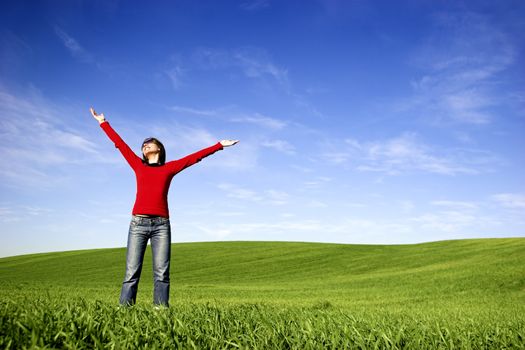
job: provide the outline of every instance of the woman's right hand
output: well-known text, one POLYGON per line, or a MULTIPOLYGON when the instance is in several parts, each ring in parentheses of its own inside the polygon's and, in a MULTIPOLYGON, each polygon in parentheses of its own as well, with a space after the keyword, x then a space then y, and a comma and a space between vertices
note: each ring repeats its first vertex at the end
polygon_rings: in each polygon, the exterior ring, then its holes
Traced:
POLYGON ((103 113, 99 114, 97 114, 93 108, 94 107, 90 107, 90 111, 93 117, 100 123, 104 122, 105 120, 104 114, 103 113))

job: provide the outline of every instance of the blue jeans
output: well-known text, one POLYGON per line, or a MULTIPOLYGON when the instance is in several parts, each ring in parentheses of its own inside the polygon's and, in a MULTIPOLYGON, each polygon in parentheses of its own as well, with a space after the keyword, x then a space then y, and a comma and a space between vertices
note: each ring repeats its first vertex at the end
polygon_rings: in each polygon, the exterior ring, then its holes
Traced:
POLYGON ((153 262, 154 288, 154 303, 158 305, 163 305, 168 306, 169 296, 170 274, 169 275, 171 247, 171 230, 169 218, 159 217, 142 217, 133 215, 131 221, 129 229, 127 247, 126 272, 121 291, 120 300, 120 304, 127 305, 131 305, 135 304, 139 281, 142 268, 144 255, 147 245, 148 240, 151 239, 151 243, 153 262))

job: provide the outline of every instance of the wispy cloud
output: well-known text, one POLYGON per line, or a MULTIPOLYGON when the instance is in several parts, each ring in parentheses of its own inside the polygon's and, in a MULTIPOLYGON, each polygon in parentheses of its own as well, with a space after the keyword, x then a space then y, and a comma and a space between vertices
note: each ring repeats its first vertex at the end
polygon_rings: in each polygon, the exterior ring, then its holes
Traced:
POLYGON ((162 141, 168 151, 176 149, 178 154, 192 152, 204 147, 210 146, 218 142, 219 138, 206 128, 197 126, 191 126, 173 121, 169 123, 165 123, 162 127, 157 126, 152 129, 153 133, 162 141))
POLYGON ((378 172, 393 175, 416 172, 423 172, 447 175, 468 174, 476 174, 483 171, 482 167, 495 161, 496 157, 488 152, 466 149, 438 149, 423 143, 415 133, 405 133, 398 137, 382 141, 360 142, 354 139, 346 139, 343 144, 330 142, 324 146, 325 152, 321 154, 321 158, 328 162, 336 164, 353 164, 358 171, 365 171, 378 172))
POLYGON ((6 207, 0 207, 0 222, 4 223, 13 222, 18 222, 22 220, 22 217, 16 215, 12 208, 6 207))
POLYGON ((184 73, 183 69, 180 65, 176 65, 164 71, 165 74, 169 79, 173 88, 177 90, 183 85, 182 81, 182 77, 184 73))
POLYGON ((286 122, 278 119, 262 115, 258 113, 256 113, 249 115, 244 115, 237 117, 231 118, 230 121, 234 122, 245 123, 249 123, 257 125, 263 127, 271 129, 279 130, 284 128, 287 124, 286 122))
POLYGON ((323 176, 319 176, 314 179, 306 181, 303 182, 303 185, 307 188, 319 188, 323 186, 332 181, 332 178, 323 176))
POLYGON ((259 202, 264 204, 277 205, 282 205, 287 204, 290 198, 290 194, 284 191, 272 189, 261 191, 250 189, 237 185, 229 183, 223 183, 216 186, 221 190, 226 192, 227 197, 241 200, 255 202, 259 202))
POLYGON ((227 237, 235 239, 265 239, 277 240, 282 239, 303 241, 307 236, 309 241, 330 241, 360 243, 368 243, 380 241, 386 243, 393 241, 392 234, 398 234, 396 243, 400 240, 399 236, 407 233, 412 233, 411 228, 401 224, 393 223, 382 223, 370 220, 357 219, 332 220, 328 222, 321 219, 306 219, 296 218, 294 214, 284 213, 280 217, 276 217, 271 221, 249 221, 229 223, 218 223, 204 226, 200 223, 191 224, 214 238, 216 232, 228 232, 227 237), (323 232, 322 238, 318 233, 323 232))
MULTIPOLYGON (((248 112, 240 110, 235 106, 225 106, 213 108, 212 109, 206 108, 183 106, 178 106, 176 105, 167 107, 167 110, 175 112, 179 114, 187 114, 206 117, 213 117, 228 122, 234 123, 249 124, 266 129, 277 131, 285 128, 289 125, 288 121, 265 115, 255 112, 248 112)), ((287 148, 290 150, 290 145, 283 141, 279 145, 275 144, 273 146, 277 147, 282 146, 282 149, 287 148)), ((272 147, 272 145, 267 146, 272 147)))
MULTIPOLYGON (((314 218, 310 218, 285 212, 279 216, 272 216, 272 220, 250 220, 250 216, 238 217, 232 222, 218 222, 210 226, 206 226, 206 232, 212 234, 216 229, 220 232, 228 230, 228 236, 234 239, 269 239, 279 239, 284 234, 287 240, 300 240, 308 237, 309 242, 314 240, 357 243, 412 243, 448 239, 490 237, 504 225, 497 213, 486 212, 489 207, 483 202, 458 201, 443 199, 429 202, 430 206, 426 210, 412 201, 403 201, 395 200, 390 203, 400 207, 398 216, 390 218, 386 216, 354 217, 348 213, 340 216, 328 217, 319 215, 314 218), (323 237, 319 237, 318 232, 323 232, 323 237)), ((328 204, 315 199, 304 203, 303 208, 324 208, 328 204)), ((257 198, 260 203, 264 200, 262 195, 257 198)))
POLYGON ((303 113, 317 117, 325 117, 323 113, 310 101, 308 96, 313 90, 307 89, 310 93, 300 93, 294 88, 289 75, 288 69, 274 60, 270 52, 263 48, 252 46, 244 46, 230 49, 207 47, 198 47, 189 54, 184 55, 178 54, 172 59, 168 69, 163 70, 162 75, 166 75, 175 89, 180 89, 184 84, 182 75, 190 76, 195 73, 199 77, 199 71, 213 71, 212 77, 219 77, 223 72, 228 80, 244 77, 248 81, 255 82, 257 90, 266 93, 270 92, 284 93, 295 106, 302 109, 303 113))
POLYGON ((261 146, 273 149, 279 152, 289 155, 293 155, 297 152, 295 152, 295 147, 287 141, 283 140, 270 140, 266 141, 262 141, 261 146))
POLYGON ((82 131, 78 130, 62 121, 60 108, 54 106, 34 91, 29 93, 25 96, 16 95, 0 87, 0 113, 3 117, 0 121, 0 135, 4 141, 0 146, 4 161, 0 167, 0 175, 6 184, 21 186, 38 187, 47 188, 57 186, 61 181, 58 171, 50 169, 56 165, 71 164, 80 164, 87 161, 104 162, 110 162, 111 160, 101 155, 96 144, 87 137, 82 131))
POLYGON ((267 51, 261 48, 255 47, 241 47, 231 50, 211 48, 201 48, 195 50, 191 57, 192 65, 195 69, 210 69, 214 70, 225 69, 236 69, 241 71, 245 77, 251 79, 264 80, 268 80, 276 83, 287 91, 289 91, 290 86, 287 69, 284 68, 274 63, 267 51))
POLYGON ((508 97, 500 94, 497 87, 502 81, 501 73, 515 62, 516 53, 513 43, 503 31, 491 25, 485 16, 472 13, 453 14, 449 13, 435 16, 434 33, 416 55, 414 62, 427 72, 412 82, 415 94, 414 98, 405 107, 418 111, 422 117, 435 123, 454 122, 470 124, 486 124, 492 122, 494 117, 492 107, 505 104, 508 97))
POLYGON ((247 235, 259 235, 259 237, 279 235, 283 233, 291 234, 291 232, 295 233, 314 232, 321 232, 324 228, 321 222, 317 220, 306 220, 302 221, 282 220, 284 221, 272 222, 250 222, 227 224, 228 225, 218 224, 207 226, 200 224, 196 224, 198 228, 208 234, 215 235, 215 232, 222 232, 226 234, 220 236, 224 236, 233 234, 246 236, 247 235))
POLYGON ((289 88, 288 74, 287 70, 278 66, 272 62, 267 52, 259 48, 247 47, 241 48, 234 51, 232 56, 238 64, 243 70, 246 76, 252 78, 262 78, 267 76, 272 78, 285 88, 289 88))
POLYGON ((29 56, 33 54, 33 50, 30 44, 10 30, 4 30, 0 33, 0 72, 15 72, 26 64, 29 56))
POLYGON ((500 214, 493 212, 488 212, 490 207, 488 202, 484 201, 475 202, 473 201, 462 201, 442 199, 429 202, 430 210, 404 219, 401 221, 413 228, 414 232, 419 232, 424 235, 429 234, 444 238, 441 234, 445 234, 452 238, 456 235, 463 237, 481 237, 487 234, 492 235, 495 228, 501 229, 500 214))
POLYGON ((53 212, 53 209, 41 207, 33 205, 8 205, 4 204, 0 206, 0 222, 16 222, 29 221, 34 220, 34 217, 39 216, 45 215, 53 212))
POLYGON ((78 41, 63 30, 60 27, 56 26, 54 28, 56 34, 61 40, 64 45, 68 50, 73 57, 83 62, 88 63, 93 63, 94 59, 93 60, 93 55, 80 45, 78 41))
MULTIPOLYGON (((265 221, 254 221, 227 223, 218 222, 212 224, 208 224, 201 222, 191 222, 186 224, 186 229, 195 233, 195 229, 214 239, 222 239, 229 238, 240 239, 237 237, 242 237, 242 239, 270 239, 279 239, 284 233, 289 241, 295 234, 298 239, 305 234, 324 231, 327 228, 318 220, 289 220, 275 220, 271 222, 265 221)), ((286 214, 285 217, 291 217, 286 214)))
POLYGON ((266 196, 267 197, 270 204, 277 205, 283 205, 287 204, 290 197, 290 196, 287 192, 270 189, 265 192, 266 196))
POLYGON ((182 113, 187 114, 191 114, 203 116, 212 116, 217 115, 218 112, 216 110, 212 110, 200 109, 190 107, 178 106, 172 106, 168 107, 168 109, 173 111, 182 113))
POLYGON ((248 11, 257 11, 266 8, 270 6, 270 1, 268 0, 247 0, 249 1, 245 1, 240 4, 241 9, 248 11))
POLYGON ((7 157, 15 157, 11 160, 26 160, 47 164, 53 164, 63 162, 69 157, 57 154, 57 146, 62 150, 75 150, 94 154, 98 153, 96 145, 78 132, 53 121, 61 121, 58 113, 47 106, 37 105, 32 101, 12 95, 4 91, 0 91, 0 110, 4 117, 0 125, 0 133, 5 141, 2 146, 7 157), (15 149, 10 145, 6 145, 7 141, 19 145, 15 149))
POLYGON ((475 210, 479 207, 477 203, 472 202, 460 201, 441 200, 437 201, 432 201, 431 204, 435 206, 448 208, 452 208, 464 210, 475 210))
MULTIPOLYGON (((161 140, 166 148, 168 160, 180 158, 186 155, 215 144, 221 140, 230 137, 222 135, 220 137, 214 132, 205 127, 192 125, 171 120, 162 122, 162 127, 157 127, 151 128, 151 124, 142 124, 139 122, 135 122, 135 129, 140 130, 150 129, 155 136, 161 140)), ((227 149, 207 159, 205 163, 200 167, 208 167, 219 168, 225 171, 248 171, 254 169, 258 163, 258 151, 260 146, 251 140, 242 140, 239 144, 235 146, 235 150, 231 151, 227 149)))
POLYGON ((514 209, 525 209, 525 195, 516 193, 501 193, 499 194, 493 195, 492 198, 494 200, 504 207, 514 209))
POLYGON ((223 183, 216 186, 220 189, 226 192, 228 197, 236 199, 252 201, 257 202, 263 200, 262 196, 257 193, 258 192, 253 190, 240 187, 240 186, 227 183, 223 183))
POLYGON ((448 211, 442 211, 434 213, 429 213, 414 217, 410 221, 420 227, 421 233, 434 232, 457 233, 464 234, 466 229, 472 227, 474 223, 478 222, 479 217, 475 215, 461 211, 456 211, 450 210, 448 211))

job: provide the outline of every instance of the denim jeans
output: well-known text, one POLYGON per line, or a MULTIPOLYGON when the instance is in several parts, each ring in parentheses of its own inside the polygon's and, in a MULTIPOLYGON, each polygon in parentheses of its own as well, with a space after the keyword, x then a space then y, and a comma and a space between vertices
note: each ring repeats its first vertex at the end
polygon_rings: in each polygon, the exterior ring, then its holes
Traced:
POLYGON ((168 306, 169 298, 170 274, 169 276, 171 245, 171 230, 169 218, 159 217, 142 217, 133 215, 131 221, 128 235, 126 265, 126 272, 121 291, 120 300, 120 304, 127 305, 131 305, 135 304, 139 281, 142 268, 144 255, 147 245, 148 240, 151 239, 152 256, 153 260, 154 292, 153 298, 154 304, 168 306))

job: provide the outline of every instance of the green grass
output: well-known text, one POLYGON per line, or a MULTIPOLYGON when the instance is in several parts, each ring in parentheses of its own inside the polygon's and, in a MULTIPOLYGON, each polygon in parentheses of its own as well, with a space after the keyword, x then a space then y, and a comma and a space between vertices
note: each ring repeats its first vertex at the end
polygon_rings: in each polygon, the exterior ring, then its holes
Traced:
POLYGON ((0 347, 51 347, 88 348, 93 347, 124 348, 128 345, 191 348, 343 348, 525 348, 525 238, 446 241, 413 245, 355 245, 277 242, 225 242, 174 244, 172 252, 171 281, 171 307, 165 311, 151 308, 152 292, 151 256, 147 251, 137 306, 130 309, 119 309, 117 303, 124 271, 125 249, 104 249, 28 255, 0 259, 0 347))

